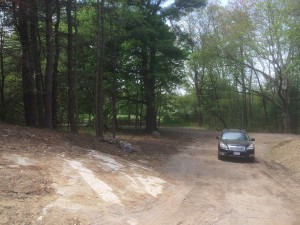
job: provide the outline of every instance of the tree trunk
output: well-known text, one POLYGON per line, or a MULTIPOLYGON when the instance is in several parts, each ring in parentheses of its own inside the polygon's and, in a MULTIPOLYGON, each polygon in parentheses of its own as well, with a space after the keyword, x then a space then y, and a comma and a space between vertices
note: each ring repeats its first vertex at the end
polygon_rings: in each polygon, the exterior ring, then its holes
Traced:
MULTIPOLYGON (((139 129, 141 128, 142 114, 143 108, 143 104, 141 102, 141 97, 142 99, 140 87, 136 92, 136 97, 137 101, 135 103, 135 129, 139 129)), ((136 83, 142 83, 142 81, 138 80, 138 77, 136 83)))
POLYGON ((35 80, 36 96, 37 104, 38 122, 39 126, 43 127, 44 125, 44 97, 43 99, 44 91, 42 73, 41 65, 40 60, 40 55, 38 37, 39 37, 38 30, 37 6, 37 2, 36 0, 32 0, 31 2, 30 0, 29 21, 30 37, 31 65, 35 75, 35 80))
MULTIPOLYGON (((251 92, 249 91, 248 91, 247 95, 248 105, 248 110, 247 108, 248 116, 248 123, 249 127, 247 128, 252 127, 253 111, 252 107, 253 103, 253 96, 251 92)), ((252 90, 253 76, 253 71, 251 71, 249 79, 249 88, 248 90, 252 90)))
MULTIPOLYGON (((245 71, 245 67, 242 63, 240 70, 241 79, 242 91, 242 107, 243 109, 241 113, 242 118, 241 123, 242 121, 242 127, 246 129, 248 128, 248 111, 247 96, 247 92, 245 71)), ((240 46, 240 58, 243 59, 244 59, 244 50, 243 46, 240 46)))
POLYGON ((292 129, 291 124, 292 126, 291 117, 289 111, 290 100, 289 91, 289 81, 287 77, 280 71, 282 70, 278 70, 278 76, 279 82, 278 95, 282 102, 282 106, 281 111, 282 109, 283 125, 283 129, 284 133, 291 133, 292 131, 292 129))
POLYGON ((290 114, 288 108, 289 107, 287 107, 283 109, 282 118, 283 116, 283 127, 284 133, 292 133, 291 119, 290 114))
POLYGON ((0 37, 0 77, 1 75, 0 84, 0 120, 3 121, 5 120, 5 98, 4 94, 5 80, 4 63, 4 25, 2 21, 1 20, 0 37))
POLYGON ((103 79, 103 74, 104 52, 104 0, 97 0, 97 17, 98 21, 97 38, 97 54, 96 77, 95 81, 96 85, 95 90, 95 103, 96 125, 96 137, 99 138, 103 138, 104 134, 104 123, 103 112, 104 100, 103 79))
POLYGON ((155 66, 155 52, 152 48, 150 55, 150 71, 148 68, 148 58, 147 53, 144 49, 143 51, 141 64, 142 62, 142 74, 144 85, 145 94, 146 106, 146 129, 145 127, 146 132, 152 133, 153 131, 157 130, 156 110, 155 107, 155 79, 154 72, 155 72, 153 67, 155 66))
POLYGON ((217 85, 212 76, 210 72, 209 75, 210 73, 210 80, 213 90, 213 99, 215 99, 216 100, 217 110, 215 113, 215 115, 219 120, 222 124, 224 128, 228 128, 227 123, 225 119, 222 111, 221 108, 219 101, 219 97, 217 91, 217 85))
POLYGON ((29 0, 19 1, 18 9, 16 6, 14 1, 13 4, 13 9, 16 20, 15 22, 17 30, 19 34, 20 42, 22 47, 21 66, 23 94, 24 107, 25 117, 25 122, 27 126, 36 126, 36 98, 35 91, 34 72, 32 68, 33 63, 30 48, 29 25, 29 21, 28 17, 30 2, 29 0))
POLYGON ((196 69, 194 72, 194 82, 196 94, 196 99, 197 105, 196 109, 198 125, 199 127, 203 125, 203 116, 201 110, 202 101, 201 97, 202 93, 202 89, 204 74, 204 69, 203 67, 202 75, 202 77, 196 69))
POLYGON ((292 123, 290 114, 289 109, 289 105, 290 101, 289 97, 288 88, 287 89, 288 84, 285 84, 286 87, 283 87, 281 91, 283 93, 279 95, 282 97, 283 105, 282 109, 283 125, 283 129, 284 133, 292 133, 292 123))
POLYGON ((116 136, 117 120, 117 76, 117 42, 115 39, 113 49, 113 58, 112 67, 113 72, 112 89, 112 128, 113 138, 117 137, 116 136))
POLYGON ((57 129, 58 125, 57 110, 57 100, 58 80, 57 82, 58 74, 58 65, 60 54, 60 50, 59 31, 59 27, 61 15, 60 6, 60 0, 55 0, 56 15, 55 32, 55 41, 54 39, 55 45, 55 50, 53 66, 53 75, 52 80, 53 78, 52 86, 53 84, 52 91, 52 124, 54 129, 57 129))
POLYGON ((54 0, 46 0, 46 53, 46 63, 45 84, 45 125, 48 129, 53 127, 52 122, 52 101, 53 93, 52 95, 53 81, 53 70, 54 58, 53 45, 52 38, 53 34, 52 23, 53 25, 52 18, 52 12, 53 8, 54 0))
POLYGON ((72 10, 73 0, 67 0, 67 5, 66 9, 67 13, 68 37, 67 55, 68 81, 68 97, 69 101, 68 106, 68 118, 71 132, 76 133, 78 132, 77 121, 77 108, 76 101, 77 103, 76 96, 76 76, 74 70, 73 48, 73 23, 72 10))

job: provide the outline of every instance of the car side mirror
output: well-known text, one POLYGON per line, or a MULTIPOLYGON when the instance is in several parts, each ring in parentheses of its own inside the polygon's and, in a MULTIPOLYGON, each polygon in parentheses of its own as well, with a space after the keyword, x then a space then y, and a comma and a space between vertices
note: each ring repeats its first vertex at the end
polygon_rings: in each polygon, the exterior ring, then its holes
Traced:
POLYGON ((254 141, 255 141, 255 138, 252 138, 249 140, 254 141))
POLYGON ((217 139, 221 139, 221 136, 220 135, 215 138, 217 139))

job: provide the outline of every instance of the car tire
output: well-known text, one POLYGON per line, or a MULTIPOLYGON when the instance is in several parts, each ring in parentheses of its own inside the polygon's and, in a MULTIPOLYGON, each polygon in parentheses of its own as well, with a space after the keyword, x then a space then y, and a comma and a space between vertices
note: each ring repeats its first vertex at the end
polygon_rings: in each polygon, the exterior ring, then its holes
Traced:
POLYGON ((218 160, 223 160, 223 158, 218 152, 218 160))
POLYGON ((248 159, 249 162, 254 163, 255 159, 256 158, 252 157, 248 159))

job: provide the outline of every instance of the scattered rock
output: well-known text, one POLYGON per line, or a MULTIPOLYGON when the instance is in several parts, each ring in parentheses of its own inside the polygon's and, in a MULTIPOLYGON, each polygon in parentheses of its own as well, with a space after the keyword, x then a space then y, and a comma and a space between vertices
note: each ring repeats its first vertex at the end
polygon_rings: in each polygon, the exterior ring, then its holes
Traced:
POLYGON ((112 144, 117 144, 118 142, 116 138, 105 136, 103 139, 104 142, 112 144))
POLYGON ((132 152, 133 150, 133 148, 131 144, 125 141, 120 141, 119 144, 120 147, 123 151, 128 152, 132 152))
POLYGON ((157 137, 157 138, 161 137, 161 135, 159 131, 153 131, 152 136, 157 137))

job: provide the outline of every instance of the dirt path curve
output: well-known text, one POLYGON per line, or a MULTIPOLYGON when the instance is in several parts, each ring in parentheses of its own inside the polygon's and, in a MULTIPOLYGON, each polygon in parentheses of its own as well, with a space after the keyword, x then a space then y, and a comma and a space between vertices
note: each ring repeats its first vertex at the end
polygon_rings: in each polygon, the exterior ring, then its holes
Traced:
MULTIPOLYGON (((277 175, 264 164, 262 159, 258 158, 255 163, 242 162, 238 161, 218 161, 216 155, 216 141, 212 139, 216 136, 215 133, 203 132, 199 138, 189 146, 182 150, 180 154, 176 155, 170 160, 165 169, 167 174, 176 180, 173 195, 169 196, 162 196, 159 202, 151 209, 143 214, 140 224, 212 224, 226 224, 230 225, 235 224, 243 225, 248 224, 266 224, 275 225, 300 224, 300 190, 299 185, 290 179, 281 175, 277 175)), ((265 145, 257 143, 257 149, 262 149, 265 145)))
MULTIPOLYGON (((82 149, 72 146, 65 146, 60 152, 50 151, 41 156, 29 151, 18 151, 19 147, 25 148, 29 142, 21 145, 3 140, 0 150, 0 224, 41 224, 46 225, 59 224, 122 225, 200 225, 204 224, 217 225, 244 225, 248 224, 271 225, 293 225, 300 224, 300 185, 284 173, 282 168, 278 168, 272 164, 265 163, 263 156, 266 148, 266 135, 256 134, 257 159, 255 163, 236 161, 218 161, 216 154, 216 132, 206 131, 197 131, 196 138, 187 146, 180 147, 179 153, 172 156, 160 167, 146 160, 131 161, 119 156, 106 154, 90 149, 82 149), (64 149, 73 148, 72 152, 78 152, 78 154, 64 153, 64 149), (15 153, 6 150, 11 148, 15 153)), ((45 146, 42 141, 38 148, 53 148, 53 146, 45 146)), ((276 135, 271 135, 267 138, 270 142, 276 139, 276 135)))

